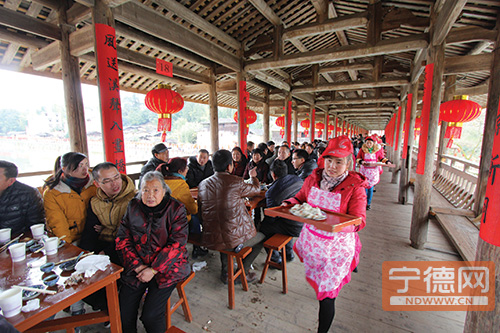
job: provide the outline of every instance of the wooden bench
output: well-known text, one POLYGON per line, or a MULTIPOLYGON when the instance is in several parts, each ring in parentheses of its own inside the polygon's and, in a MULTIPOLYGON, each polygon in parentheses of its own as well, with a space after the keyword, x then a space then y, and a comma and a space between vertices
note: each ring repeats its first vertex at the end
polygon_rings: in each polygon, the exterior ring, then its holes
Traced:
POLYGON ((282 283, 283 293, 286 294, 288 289, 287 284, 287 278, 286 259, 285 246, 291 241, 293 237, 281 234, 275 234, 264 243, 264 247, 269 250, 262 273, 259 283, 263 283, 265 279, 269 266, 275 267, 282 270, 282 283), (274 250, 280 252, 282 260, 281 263, 277 263, 270 261, 274 250))
POLYGON ((184 288, 195 276, 195 272, 192 271, 188 277, 184 281, 178 282, 176 288, 179 296, 179 300, 171 307, 171 297, 167 300, 166 309, 166 322, 167 330, 172 327, 171 316, 182 304, 182 306, 186 322, 192 322, 192 315, 189 306, 184 288))
POLYGON ((166 333, 184 333, 186 332, 180 329, 175 326, 171 326, 169 329, 168 327, 166 333))
MULTIPOLYGON (((243 264, 243 259, 251 253, 252 248, 248 247, 244 247, 241 251, 237 253, 233 251, 219 250, 219 252, 227 255, 228 259, 227 261, 228 263, 227 267, 228 271, 228 301, 230 309, 234 309, 235 305, 235 290, 234 286, 237 278, 240 277, 242 283, 242 287, 244 291, 248 291, 248 282, 247 282, 243 264), (235 259, 238 267, 236 271, 234 271, 233 258, 235 259)), ((188 238, 188 243, 199 246, 202 246, 201 239, 201 234, 190 234, 188 238)))

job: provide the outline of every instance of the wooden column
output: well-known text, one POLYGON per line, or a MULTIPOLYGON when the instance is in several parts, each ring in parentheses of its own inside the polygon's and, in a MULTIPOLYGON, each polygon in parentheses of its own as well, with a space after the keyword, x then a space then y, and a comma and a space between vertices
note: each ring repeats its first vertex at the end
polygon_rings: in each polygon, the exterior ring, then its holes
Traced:
POLYGON ((286 95, 285 102, 284 112, 285 126, 285 135, 284 137, 290 146, 291 144, 291 132, 290 134, 291 127, 288 126, 290 120, 289 118, 290 114, 288 110, 289 104, 292 98, 291 93, 289 93, 286 95))
POLYGON ((392 178, 391 183, 396 184, 398 180, 399 173, 401 170, 401 153, 403 144, 402 140, 403 136, 403 128, 405 120, 406 108, 406 103, 403 101, 401 101, 401 112, 398 111, 398 125, 396 135, 397 136, 396 140, 397 144, 394 148, 395 148, 395 153, 393 162, 396 166, 392 172, 392 178))
MULTIPOLYGON (((435 173, 438 174, 441 167, 442 159, 442 155, 446 154, 447 148, 446 149, 449 139, 444 139, 446 131, 448 126, 448 122, 442 121, 440 131, 438 145, 438 152, 437 156, 435 169, 435 173)), ((456 76, 452 75, 445 78, 445 88, 443 100, 444 102, 447 101, 452 100, 455 93, 456 83, 456 76)))
POLYGON ((246 150, 247 146, 246 141, 246 137, 244 134, 245 129, 244 118, 244 114, 246 110, 246 104, 242 95, 243 93, 240 88, 240 82, 244 80, 244 76, 243 72, 237 72, 236 78, 237 84, 238 116, 238 145, 246 155, 246 150))
POLYGON ((267 143, 270 139, 270 120, 269 99, 269 89, 267 88, 265 89, 264 90, 264 97, 263 118, 263 141, 267 143))
POLYGON ((411 246, 422 250, 427 240, 429 206, 432 187, 432 182, 434 159, 434 154, 436 146, 439 113, 441 98, 442 84, 442 80, 444 68, 444 42, 443 44, 431 47, 429 50, 429 63, 434 63, 434 69, 430 110, 429 123, 425 164, 425 171, 423 175, 417 174, 416 178, 415 195, 412 213, 412 219, 410 235, 411 246))
POLYGON ((211 68, 209 71, 210 82, 209 89, 209 111, 210 127, 211 149, 212 154, 218 150, 219 150, 219 135, 218 112, 217 97, 216 84, 215 69, 211 68))
POLYGON ((70 144, 70 150, 76 152, 81 152, 89 157, 84 109, 81 87, 79 63, 78 58, 71 55, 70 50, 69 35, 75 28, 67 23, 67 1, 63 1, 58 11, 58 23, 61 29, 61 39, 59 46, 61 57, 62 77, 69 134, 70 144))
POLYGON ((401 161, 401 165, 402 169, 400 173, 400 181, 398 198, 399 203, 403 204, 407 203, 408 199, 409 180, 411 176, 412 160, 412 155, 414 140, 414 131, 416 115, 416 111, 418 99, 418 82, 410 86, 409 92, 412 96, 412 102, 410 106, 410 116, 409 123, 408 140, 406 148, 403 145, 403 149, 407 149, 407 158, 401 161))
POLYGON ((310 140, 308 141, 312 142, 314 140, 315 132, 315 110, 314 105, 311 105, 310 108, 310 114, 309 112, 310 118, 310 140))
POLYGON ((337 137, 337 129, 338 117, 335 113, 333 120, 333 124, 334 128, 333 138, 337 137))
MULTIPOLYGON (((491 156, 497 121, 500 97, 500 33, 498 33, 496 42, 493 53, 494 56, 490 73, 490 80, 487 107, 487 113, 486 113, 481 152, 481 158, 479 168, 478 183, 476 188, 474 210, 477 215, 481 214, 483 203, 485 198, 486 186, 488 180, 491 164, 492 156, 491 156)), ((500 28, 500 15, 497 18, 497 32, 500 28)))
POLYGON ((292 109, 293 121, 293 141, 297 142, 298 140, 298 110, 296 107, 293 111, 292 109))
POLYGON ((324 116, 324 124, 325 126, 322 138, 325 142, 328 138, 328 126, 329 118, 328 111, 325 111, 324 116))

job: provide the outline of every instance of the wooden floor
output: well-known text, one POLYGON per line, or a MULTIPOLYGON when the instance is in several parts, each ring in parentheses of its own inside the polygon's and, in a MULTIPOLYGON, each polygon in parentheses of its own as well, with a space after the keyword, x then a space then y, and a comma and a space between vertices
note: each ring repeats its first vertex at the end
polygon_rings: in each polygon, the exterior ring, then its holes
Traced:
MULTIPOLYGON (((336 303, 336 316, 330 332, 462 332, 466 312, 387 312, 382 309, 381 266, 384 261, 403 260, 429 261, 434 260, 461 260, 436 223, 430 222, 428 248, 424 250, 416 250, 409 246, 409 234, 412 205, 397 205, 397 184, 390 184, 390 173, 385 172, 377 186, 372 205, 372 210, 367 213, 367 226, 360 234, 363 245, 359 267, 359 273, 354 273, 352 281, 344 287, 336 303)), ((220 261, 218 255, 211 253, 206 257, 207 267, 198 273, 186 289, 193 317, 193 323, 185 322, 180 308, 173 316, 173 324, 187 332, 316 332, 318 305, 313 289, 306 283, 302 264, 296 260, 288 265, 289 279, 289 292, 285 295, 281 293, 281 272, 273 270, 269 272, 264 284, 252 283, 248 292, 244 292, 239 285, 236 289, 236 309, 230 310, 227 306, 227 287, 219 281, 220 261)), ((82 328, 82 332, 108 332, 100 324, 93 327, 82 328)), ((256 260, 254 265, 256 270, 260 275, 265 257, 263 253, 256 260)))

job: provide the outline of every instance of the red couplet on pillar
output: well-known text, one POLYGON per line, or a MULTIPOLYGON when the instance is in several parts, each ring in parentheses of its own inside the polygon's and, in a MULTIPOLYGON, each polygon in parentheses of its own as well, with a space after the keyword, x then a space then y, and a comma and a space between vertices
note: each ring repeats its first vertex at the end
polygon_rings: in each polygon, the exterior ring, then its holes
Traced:
POLYGON ((416 172, 418 174, 423 175, 425 171, 425 164, 427 143, 428 137, 428 133, 430 113, 431 102, 432 88, 432 82, 433 78, 434 64, 428 64, 425 68, 424 94, 423 99, 423 105, 421 115, 421 126, 419 142, 418 158, 416 172))
POLYGON ((402 108, 400 105, 398 109, 398 114, 397 118, 396 127, 397 132, 396 133, 396 141, 394 149, 395 147, 396 151, 399 147, 399 140, 400 128, 399 124, 401 124, 401 120, 402 108))
POLYGON ((96 54, 97 54, 98 74, 100 97, 102 120, 103 140, 106 160, 115 164, 120 172, 126 173, 122 118, 119 84, 115 28, 104 24, 95 24, 96 54))
POLYGON ((310 142, 314 141, 315 135, 315 109, 312 109, 312 123, 310 129, 310 142))
POLYGON ((292 100, 288 101, 287 114, 288 115, 286 123, 286 140, 290 146, 291 144, 291 125, 292 107, 292 100))
POLYGON ((500 192, 500 128, 499 124, 500 114, 500 103, 497 110, 496 123, 497 123, 492 150, 492 157, 489 174, 483 206, 483 212, 482 221, 480 229, 480 237, 485 241, 496 246, 500 246, 500 195, 497 194, 500 192))
POLYGON ((408 148, 407 149, 408 144, 410 127, 411 108, 412 102, 412 94, 408 94, 406 110, 405 122, 404 133, 404 140, 403 147, 402 158, 405 159, 407 158, 408 148))
MULTIPOLYGON (((244 129, 246 128, 246 121, 245 112, 238 113, 239 122, 238 122, 240 130, 239 133, 242 151, 246 154, 247 148, 247 133, 244 129)), ((239 81, 239 110, 246 111, 247 103, 249 99, 249 94, 246 90, 246 81, 239 81)))

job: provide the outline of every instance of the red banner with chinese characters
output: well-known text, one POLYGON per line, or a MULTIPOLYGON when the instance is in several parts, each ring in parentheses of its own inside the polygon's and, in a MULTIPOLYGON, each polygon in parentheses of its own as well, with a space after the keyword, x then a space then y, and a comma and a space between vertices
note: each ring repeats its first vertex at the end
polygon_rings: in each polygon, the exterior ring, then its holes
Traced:
POLYGON ((402 157, 404 159, 406 159, 408 154, 408 143, 410 128, 411 107, 412 103, 412 98, 413 98, 412 94, 408 94, 407 101, 404 132, 404 139, 402 157))
POLYGON ((485 241, 496 246, 500 246, 500 194, 499 196, 500 188, 500 102, 499 104, 496 119, 495 133, 492 150, 490 169, 483 206, 483 212, 480 229, 480 237, 485 241))
POLYGON ((156 73, 170 77, 173 77, 173 64, 170 62, 157 58, 156 59, 156 73))
POLYGON ((106 160, 115 164, 121 173, 126 173, 123 130, 118 71, 118 66, 116 46, 116 36, 114 27, 103 24, 95 24, 96 53, 102 120, 103 140, 106 160))
POLYGON ((239 81, 239 110, 243 110, 242 115, 238 111, 238 123, 239 127, 240 143, 242 151, 246 154, 247 150, 247 143, 246 120, 246 116, 247 102, 249 99, 249 94, 246 90, 246 81, 239 81))
MULTIPOLYGON (((434 64, 428 64, 425 68, 424 94, 423 99, 423 104, 421 114, 421 126, 419 142, 418 157, 416 172, 418 174, 423 175, 425 171, 425 166, 426 152, 428 137, 428 131, 430 114, 432 87, 434 64)), ((429 157, 433 159, 433 156, 429 157)))
POLYGON ((400 143, 399 142, 400 127, 402 116, 401 118, 402 112, 402 108, 403 107, 399 106, 398 110, 396 126, 396 136, 395 141, 396 139, 395 147, 394 147, 396 151, 398 148, 400 143))
POLYGON ((315 109, 312 109, 312 115, 311 120, 312 118, 310 129, 310 142, 313 142, 315 137, 315 109))
POLYGON ((291 137, 292 111, 292 100, 288 101, 287 114, 287 118, 286 126, 287 132, 286 139, 290 146, 291 146, 291 137))

